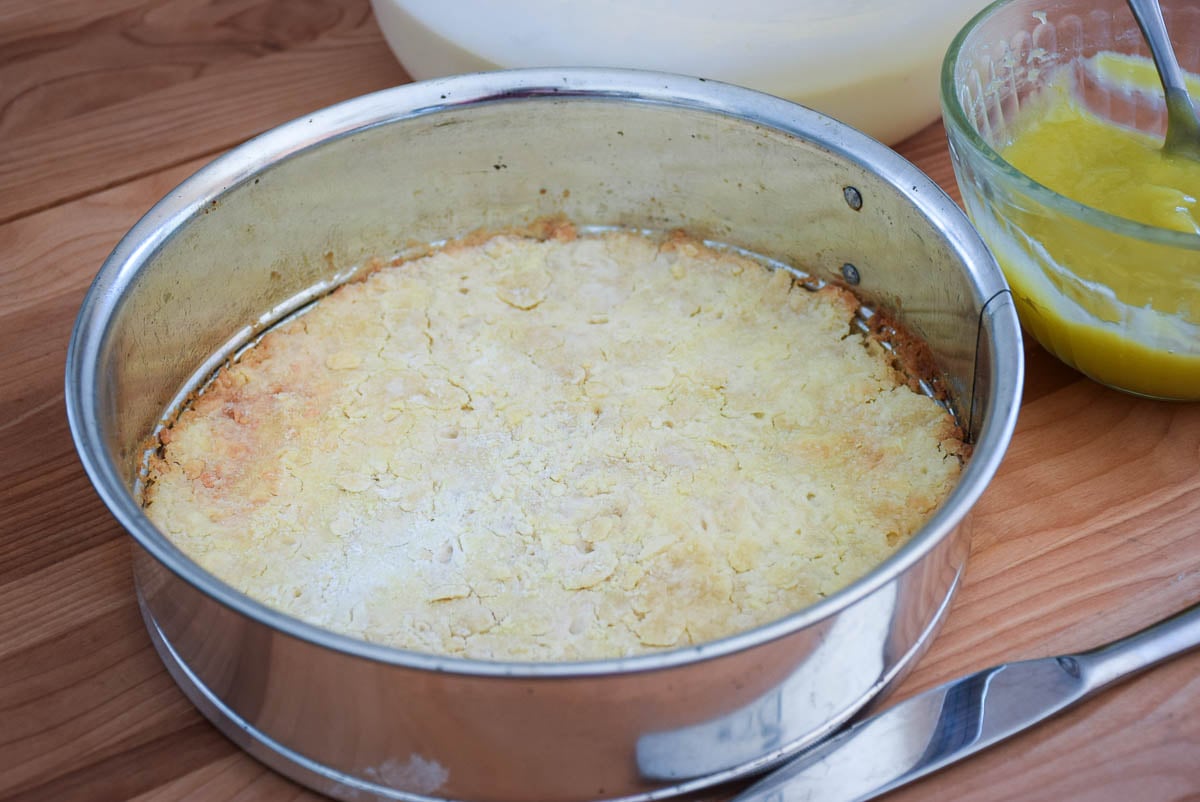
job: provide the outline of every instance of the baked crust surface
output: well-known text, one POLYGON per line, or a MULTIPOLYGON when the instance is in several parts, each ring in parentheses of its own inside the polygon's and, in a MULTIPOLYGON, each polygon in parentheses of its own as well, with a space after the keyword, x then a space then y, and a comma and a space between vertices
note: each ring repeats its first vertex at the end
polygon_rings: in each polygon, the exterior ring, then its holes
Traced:
POLYGON ((677 237, 663 241, 626 233, 576 237, 569 228, 544 241, 509 234, 446 249, 342 287, 228 365, 167 430, 148 470, 144 503, 151 520, 200 565, 247 595, 314 624, 363 639, 420 651, 488 659, 547 661, 607 658, 707 641, 777 619, 837 590, 876 566, 908 538, 943 500, 961 472, 963 446, 953 420, 934 400, 912 390, 884 347, 850 329, 857 301, 840 289, 806 290, 787 273, 677 237))

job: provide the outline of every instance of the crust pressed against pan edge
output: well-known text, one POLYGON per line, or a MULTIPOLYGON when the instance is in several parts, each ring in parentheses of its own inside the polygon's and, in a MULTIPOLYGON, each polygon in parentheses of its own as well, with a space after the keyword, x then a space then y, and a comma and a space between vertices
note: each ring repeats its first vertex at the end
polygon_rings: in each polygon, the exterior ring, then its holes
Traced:
POLYGON ((842 288, 805 289, 789 274, 678 235, 661 239, 625 232, 580 236, 564 223, 536 237, 513 234, 474 237, 344 285, 226 366, 160 436, 161 446, 150 462, 143 502, 154 523, 207 571, 257 599, 311 623, 364 639, 422 651, 483 659, 568 660, 609 658, 707 641, 781 617, 834 592, 873 568, 917 530, 955 485, 967 452, 953 418, 937 401, 919 392, 894 351, 851 327, 859 302, 842 288))

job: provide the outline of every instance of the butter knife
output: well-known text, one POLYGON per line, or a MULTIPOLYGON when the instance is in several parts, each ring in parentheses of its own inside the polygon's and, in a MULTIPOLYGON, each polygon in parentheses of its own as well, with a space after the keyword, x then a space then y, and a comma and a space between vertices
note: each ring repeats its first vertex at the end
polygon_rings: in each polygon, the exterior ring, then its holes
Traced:
POLYGON ((915 696, 860 721, 774 770, 730 802, 856 802, 873 798, 929 774, 1025 730, 1108 687, 1169 658, 1182 654, 1200 645, 1200 603, 1135 634, 1090 651, 1005 664, 986 669, 915 696))

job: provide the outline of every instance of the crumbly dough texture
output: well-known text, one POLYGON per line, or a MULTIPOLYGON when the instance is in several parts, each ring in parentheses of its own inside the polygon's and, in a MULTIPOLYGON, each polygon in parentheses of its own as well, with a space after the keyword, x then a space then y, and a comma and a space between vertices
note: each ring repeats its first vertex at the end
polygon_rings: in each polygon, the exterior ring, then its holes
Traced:
POLYGON ((578 237, 568 228, 545 240, 505 234, 384 269, 338 290, 229 364, 169 429, 149 467, 144 503, 151 519, 198 564, 236 588, 298 618, 354 637, 419 651, 489 659, 547 661, 610 658, 708 641, 779 618, 832 593, 876 566, 910 536, 943 500, 961 472, 963 446, 951 417, 932 399, 911 389, 883 346, 853 331, 854 296, 832 287, 810 292, 785 272, 678 237, 659 241, 630 232, 578 237))

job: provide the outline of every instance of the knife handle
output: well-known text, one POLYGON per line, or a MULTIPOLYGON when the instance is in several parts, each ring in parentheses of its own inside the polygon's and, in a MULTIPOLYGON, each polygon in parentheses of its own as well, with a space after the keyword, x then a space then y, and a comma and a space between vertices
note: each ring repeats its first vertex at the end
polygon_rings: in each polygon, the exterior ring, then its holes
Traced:
POLYGON ((1088 688, 1088 696, 1116 682, 1127 678, 1171 657, 1184 653, 1200 646, 1200 604, 1196 604, 1160 622, 1112 643, 1063 659, 1075 661, 1088 688))

